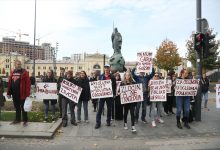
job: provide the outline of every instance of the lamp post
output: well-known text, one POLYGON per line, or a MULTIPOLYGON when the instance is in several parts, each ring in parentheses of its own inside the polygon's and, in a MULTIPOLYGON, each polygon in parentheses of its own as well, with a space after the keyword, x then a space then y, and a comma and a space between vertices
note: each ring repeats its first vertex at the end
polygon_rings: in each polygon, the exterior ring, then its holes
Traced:
POLYGON ((35 54, 35 50, 36 52, 35 48, 36 34, 36 0, 35 1, 35 8, 34 21, 34 44, 33 57, 33 74, 35 78, 35 57, 36 59, 35 54))

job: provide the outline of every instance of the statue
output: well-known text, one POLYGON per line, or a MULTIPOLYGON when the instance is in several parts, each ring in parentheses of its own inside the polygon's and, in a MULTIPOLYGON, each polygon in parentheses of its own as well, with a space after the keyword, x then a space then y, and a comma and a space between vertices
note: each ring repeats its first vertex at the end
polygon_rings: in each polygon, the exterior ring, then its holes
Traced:
POLYGON ((118 32, 117 28, 115 28, 113 32, 111 37, 112 41, 112 47, 114 50, 114 54, 117 53, 115 54, 120 53, 121 53, 122 38, 121 34, 118 32))
POLYGON ((114 28, 114 30, 111 36, 112 46, 113 50, 114 48, 114 52, 113 56, 110 57, 110 59, 109 63, 111 67, 111 70, 113 73, 118 71, 121 72, 128 70, 123 66, 125 65, 125 61, 121 53, 122 41, 122 37, 120 33, 118 32, 117 28, 114 28))

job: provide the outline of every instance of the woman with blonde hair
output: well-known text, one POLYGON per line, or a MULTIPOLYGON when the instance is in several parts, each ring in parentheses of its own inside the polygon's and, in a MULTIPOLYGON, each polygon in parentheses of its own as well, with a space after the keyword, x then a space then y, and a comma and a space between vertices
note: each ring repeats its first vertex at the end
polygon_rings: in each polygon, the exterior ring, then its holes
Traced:
MULTIPOLYGON (((130 109, 131 121, 131 127, 132 125, 131 130, 132 132, 136 132, 135 125, 135 116, 134 118, 135 104, 137 103, 132 102, 134 103, 129 103, 123 104, 124 108, 124 129, 126 130, 128 129, 127 122, 127 118, 128 112, 130 109)), ((124 76, 124 80, 122 82, 121 86, 129 85, 134 84, 135 84, 135 83, 132 77, 131 72, 126 72, 124 76)))

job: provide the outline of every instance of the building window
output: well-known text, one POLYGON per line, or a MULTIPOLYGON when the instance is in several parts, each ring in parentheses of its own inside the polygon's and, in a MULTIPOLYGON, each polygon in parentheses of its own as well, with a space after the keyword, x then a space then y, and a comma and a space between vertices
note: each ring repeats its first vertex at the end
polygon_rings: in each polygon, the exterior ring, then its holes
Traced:
POLYGON ((38 69, 41 69, 40 65, 39 67, 38 65, 38 69))
POLYGON ((6 59, 6 62, 9 63, 9 59, 6 59))
POLYGON ((71 67, 71 70, 75 69, 73 68, 75 67, 71 67))
POLYGON ((93 69, 100 69, 101 68, 100 65, 97 64, 93 66, 93 69))
POLYGON ((79 66, 78 69, 82 69, 82 66, 79 66))
POLYGON ((4 66, 7 68, 9 68, 9 65, 4 66))
POLYGON ((57 68, 58 67, 54 67, 55 71, 57 68))
POLYGON ((28 67, 27 65, 27 69, 30 69, 29 65, 28 67))
POLYGON ((51 69, 51 67, 48 68, 51 69))
POLYGON ((65 70, 68 70, 68 67, 65 67, 65 70))
POLYGON ((43 69, 46 70, 46 67, 44 65, 43 69))
POLYGON ((38 72, 38 76, 40 76, 40 72, 38 72))

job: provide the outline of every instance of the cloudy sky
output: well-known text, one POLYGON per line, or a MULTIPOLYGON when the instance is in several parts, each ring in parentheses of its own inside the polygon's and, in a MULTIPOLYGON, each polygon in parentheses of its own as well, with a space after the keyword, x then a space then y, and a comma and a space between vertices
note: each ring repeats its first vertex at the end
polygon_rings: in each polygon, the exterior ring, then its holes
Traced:
MULTIPOLYGON (((117 27, 123 38, 122 49, 122 53, 126 61, 132 61, 136 60, 136 53, 139 51, 151 51, 155 54, 157 48, 165 38, 167 38, 177 44, 181 56, 185 56, 186 51, 185 44, 191 33, 196 30, 196 0, 110 0, 37 0, 37 23, 36 38, 40 38, 40 44, 44 42, 50 42, 55 48, 56 42, 59 42, 58 58, 60 59, 64 56, 69 56, 74 53, 92 53, 97 52, 104 53, 110 56, 113 54, 111 39, 111 35, 113 30, 113 21, 115 27, 117 27)), ((14 32, 20 32, 23 34, 29 34, 29 36, 21 36, 21 40, 29 42, 33 45, 34 39, 34 0, 0 0, 0 39, 3 36, 12 36, 17 35, 16 39, 19 40, 18 34, 14 32)), ((209 25, 216 32, 220 31, 220 0, 202 0, 202 17, 207 19, 209 21, 209 25)), ((219 34, 216 38, 220 39, 219 34)))

